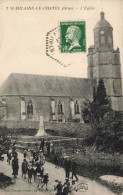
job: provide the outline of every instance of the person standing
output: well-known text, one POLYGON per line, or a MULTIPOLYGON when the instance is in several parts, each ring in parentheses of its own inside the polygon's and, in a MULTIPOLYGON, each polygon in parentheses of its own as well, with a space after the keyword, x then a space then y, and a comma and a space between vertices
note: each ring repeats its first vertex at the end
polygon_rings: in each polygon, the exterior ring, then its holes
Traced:
POLYGON ((45 142, 43 137, 40 144, 40 150, 42 150, 44 154, 44 149, 45 142))
POLYGON ((68 195, 68 194, 70 190, 70 183, 68 178, 64 179, 66 180, 64 184, 63 185, 63 195, 68 195))
POLYGON ((56 187, 57 192, 56 195, 62 195, 62 185, 61 181, 58 181, 58 183, 56 187))
POLYGON ((77 166, 76 162, 74 160, 72 163, 72 168, 71 166, 72 172, 72 178, 73 180, 73 175, 76 179, 77 182, 78 178, 76 174, 77 166))
POLYGON ((70 179, 69 178, 71 166, 71 162, 69 158, 68 157, 65 161, 64 165, 66 174, 66 178, 70 179))
POLYGON ((28 168, 28 163, 26 159, 24 159, 22 163, 22 178, 24 174, 24 179, 26 179, 26 176, 28 168))
POLYGON ((31 182, 32 176, 34 172, 33 165, 32 168, 29 164, 28 168, 27 172, 28 170, 28 182, 32 183, 31 182))
POLYGON ((13 152, 12 153, 12 154, 14 158, 18 156, 18 154, 16 150, 16 147, 13 152))
POLYGON ((43 175, 43 183, 41 187, 43 188, 44 185, 46 185, 46 190, 48 190, 47 187, 49 179, 48 173, 47 173, 43 175))
POLYGON ((45 161, 45 157, 42 150, 40 150, 39 153, 40 164, 43 165, 44 165, 45 161))
POLYGON ((7 153, 7 160, 10 166, 10 164, 12 156, 12 150, 10 148, 7 153))
POLYGON ((58 155, 56 153, 54 157, 55 168, 59 168, 59 162, 58 155))
POLYGON ((23 155, 25 159, 27 156, 27 150, 24 150, 24 151, 23 155))
POLYGON ((57 195, 57 188, 56 188, 58 184, 58 179, 56 179, 53 185, 54 193, 54 195, 57 195))
POLYGON ((18 157, 17 159, 16 155, 12 161, 12 167, 13 171, 12 176, 13 174, 15 179, 16 178, 18 174, 19 165, 18 162, 18 157))
POLYGON ((50 154, 50 143, 49 138, 47 142, 46 141, 47 152, 47 156, 51 155, 50 154))

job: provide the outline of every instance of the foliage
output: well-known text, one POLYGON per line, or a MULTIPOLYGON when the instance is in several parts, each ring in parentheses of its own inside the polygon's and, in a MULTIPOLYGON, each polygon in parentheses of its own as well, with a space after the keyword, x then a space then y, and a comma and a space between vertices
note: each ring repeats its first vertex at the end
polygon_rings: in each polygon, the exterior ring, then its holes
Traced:
POLYGON ((11 141, 8 136, 7 128, 5 127, 1 128, 0 129, 0 151, 3 153, 7 153, 5 152, 9 149, 11 141))
POLYGON ((95 142, 97 149, 104 150, 104 151, 113 153, 114 152, 122 152, 122 144, 121 146, 122 138, 122 117, 121 113, 113 111, 110 111, 105 117, 101 124, 96 124, 96 128, 95 128, 97 133, 95 134, 97 134, 95 142))
POLYGON ((95 89, 94 87, 93 100, 91 101, 87 99, 83 102, 82 109, 82 116, 84 120, 85 123, 91 123, 98 122, 104 118, 105 114, 111 110, 108 98, 106 94, 106 91, 103 80, 101 79, 100 78, 98 85, 97 90, 95 93, 95 89))
POLYGON ((99 83, 97 89, 97 91, 94 90, 93 101, 87 100, 84 101, 82 108, 82 115, 85 123, 91 123, 92 127, 92 128, 95 132, 93 136, 94 137, 90 136, 90 138, 86 139, 86 144, 92 146, 93 144, 97 150, 114 153, 115 152, 122 152, 121 144, 122 140, 122 115, 120 112, 116 112, 111 109, 110 106, 106 93, 106 92, 102 78, 101 80, 100 78, 99 83))

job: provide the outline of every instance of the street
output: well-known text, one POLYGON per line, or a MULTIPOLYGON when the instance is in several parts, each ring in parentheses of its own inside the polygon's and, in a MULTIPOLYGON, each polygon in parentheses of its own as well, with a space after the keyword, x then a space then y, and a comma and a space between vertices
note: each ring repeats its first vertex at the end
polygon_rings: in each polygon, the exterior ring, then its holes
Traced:
MULTIPOLYGON (((30 195, 35 193, 38 195, 54 195, 53 186, 55 179, 59 179, 63 184, 65 181, 65 172, 63 168, 56 169, 54 165, 48 162, 45 162, 44 168, 45 172, 48 172, 49 174, 49 180, 48 187, 48 191, 45 190, 45 187, 42 189, 37 190, 37 184, 35 183, 34 182, 32 177, 32 184, 28 183, 28 179, 27 178, 25 179, 20 175, 22 175, 21 170, 21 165, 23 158, 23 154, 19 153, 18 152, 19 164, 19 173, 15 183, 14 184, 9 186, 4 189, 0 189, 0 193, 5 194, 11 194, 22 193, 23 195, 30 194, 30 195)), ((76 183, 77 186, 80 187, 80 188, 77 193, 76 191, 75 194, 75 195, 79 195, 83 194, 90 195, 113 195, 114 193, 109 190, 104 186, 103 186, 96 182, 85 178, 81 176, 78 176, 79 179, 76 183), (82 186, 81 183, 84 179, 84 181, 86 180, 88 186, 88 190, 82 190, 81 187, 82 186)), ((0 172, 1 172, 8 176, 13 177, 12 174, 12 170, 11 165, 9 165, 6 159, 6 155, 5 154, 5 159, 4 161, 0 161, 0 172)), ((70 178, 70 184, 72 180, 70 178)))

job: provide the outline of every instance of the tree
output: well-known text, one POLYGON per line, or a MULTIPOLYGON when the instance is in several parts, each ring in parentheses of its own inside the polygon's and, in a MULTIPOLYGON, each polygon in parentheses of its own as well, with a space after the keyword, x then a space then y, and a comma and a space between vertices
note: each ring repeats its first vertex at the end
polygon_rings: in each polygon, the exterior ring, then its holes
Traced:
POLYGON ((106 94, 106 91, 103 80, 101 79, 100 78, 97 89, 96 91, 94 87, 93 96, 93 100, 91 101, 86 99, 83 103, 82 108, 82 114, 84 121, 85 122, 94 123, 95 121, 98 122, 104 118, 105 114, 111 110, 108 98, 106 94))
POLYGON ((103 79, 100 79, 98 83, 97 91, 95 93, 94 99, 93 100, 95 103, 96 104, 99 106, 109 105, 109 101, 107 96, 106 91, 104 84, 103 79))
POLYGON ((93 102, 89 101, 91 100, 86 99, 83 103, 82 108, 82 116, 85 123, 93 123, 94 121, 94 106, 93 102))
POLYGON ((91 146, 93 145, 95 146, 97 150, 106 151, 104 152, 108 152, 110 151, 113 155, 115 151, 116 152, 122 152, 122 139, 123 141, 122 130, 123 126, 122 125, 122 114, 119 112, 113 111, 110 106, 110 104, 108 98, 106 94, 106 91, 103 80, 101 79, 100 78, 97 89, 96 91, 94 88, 93 99, 92 101, 86 99, 83 104, 82 109, 82 115, 85 123, 87 123, 87 122, 92 124, 91 127, 94 132, 93 136, 85 140, 85 142, 91 146))
POLYGON ((94 125, 95 133, 96 134, 95 138, 95 144, 97 147, 97 149, 99 145, 100 149, 100 150, 108 152, 110 151, 111 153, 118 152, 122 152, 122 114, 120 112, 116 112, 112 110, 113 111, 108 112, 105 116, 101 123, 98 124, 98 123, 94 125))

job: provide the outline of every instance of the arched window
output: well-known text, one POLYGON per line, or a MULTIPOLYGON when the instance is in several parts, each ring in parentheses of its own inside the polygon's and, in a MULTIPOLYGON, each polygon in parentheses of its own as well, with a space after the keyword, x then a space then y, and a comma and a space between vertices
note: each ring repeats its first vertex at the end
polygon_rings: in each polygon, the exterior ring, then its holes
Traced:
POLYGON ((61 101, 59 99, 58 108, 58 114, 63 114, 63 107, 61 101))
POLYGON ((77 100, 76 99, 75 108, 75 114, 79 114, 79 104, 77 100))
POLYGON ((33 114, 33 105, 32 100, 29 100, 27 106, 27 114, 33 114))
POLYGON ((101 44, 105 43, 105 37, 103 35, 101 38, 101 44))

